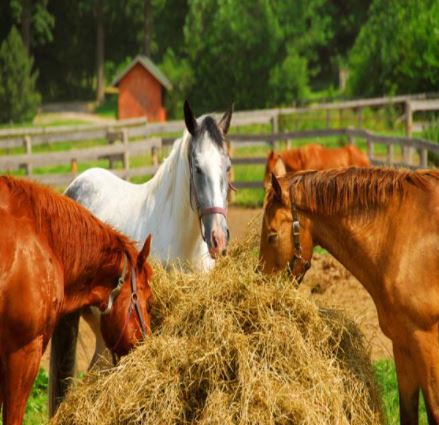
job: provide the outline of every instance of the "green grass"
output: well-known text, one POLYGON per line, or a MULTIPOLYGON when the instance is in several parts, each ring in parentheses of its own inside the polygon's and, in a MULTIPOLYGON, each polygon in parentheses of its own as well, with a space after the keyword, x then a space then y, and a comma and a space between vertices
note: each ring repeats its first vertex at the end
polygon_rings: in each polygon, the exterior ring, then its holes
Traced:
MULTIPOLYGON (((48 378, 46 371, 42 368, 41 368, 34 383, 31 395, 27 403, 24 421, 24 425, 37 425, 46 424, 48 421, 48 402, 47 400, 48 378)), ((0 424, 3 423, 0 414, 0 424)))
MULTIPOLYGON (((393 360, 379 360, 374 365, 375 375, 381 391, 384 411, 386 416, 388 425, 399 425, 399 400, 396 375, 395 366, 393 360)), ((424 403, 422 396, 420 398, 420 406, 419 425, 427 425, 428 421, 424 403)))
POLYGON ((114 94, 107 94, 103 103, 98 106, 95 111, 96 114, 102 116, 102 117, 111 118, 117 119, 118 100, 118 96, 114 94))

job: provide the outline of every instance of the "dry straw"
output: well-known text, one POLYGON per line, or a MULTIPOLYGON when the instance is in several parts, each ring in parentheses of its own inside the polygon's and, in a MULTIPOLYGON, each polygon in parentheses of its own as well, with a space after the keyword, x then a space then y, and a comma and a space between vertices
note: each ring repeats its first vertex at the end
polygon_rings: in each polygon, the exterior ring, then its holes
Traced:
POLYGON ((178 271, 167 272, 156 264, 153 285, 155 301, 154 312, 154 334, 115 367, 93 371, 81 380, 76 381, 54 420, 54 424, 218 424, 373 424, 382 422, 379 396, 374 380, 368 353, 356 326, 337 312, 318 308, 315 304, 298 293, 286 275, 268 278, 254 272, 257 261, 257 237, 253 236, 233 246, 228 257, 222 259, 210 274, 185 274, 178 271))

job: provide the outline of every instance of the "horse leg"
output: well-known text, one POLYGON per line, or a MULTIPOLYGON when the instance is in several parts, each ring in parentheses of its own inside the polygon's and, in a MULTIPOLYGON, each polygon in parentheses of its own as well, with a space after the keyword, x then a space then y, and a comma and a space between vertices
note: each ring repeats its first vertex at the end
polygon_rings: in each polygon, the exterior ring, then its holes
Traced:
POLYGON ((393 345, 393 349, 397 375, 399 395, 400 413, 400 425, 414 425, 418 424, 418 411, 419 391, 420 389, 417 376, 410 353, 405 349, 394 344, 393 345))
POLYGON ((6 355, 4 367, 3 390, 4 399, 3 402, 3 425, 22 425, 26 404, 39 369, 40 362, 43 352, 43 337, 41 336, 36 338, 28 344, 11 354, 6 355))
POLYGON ((52 336, 50 360, 49 387, 48 391, 49 395, 49 416, 51 417, 55 414, 58 407, 64 397, 70 383, 69 378, 73 378, 75 371, 76 347, 80 312, 75 312, 64 316, 59 319, 56 325, 52 336))
POLYGON ((88 324, 95 335, 96 340, 95 351, 91 361, 89 365, 88 369, 91 369, 103 353, 106 348, 105 342, 103 338, 100 326, 100 315, 97 311, 97 309, 91 308, 87 308, 82 310, 82 316, 88 324))
POLYGON ((439 340, 438 342, 439 333, 436 325, 431 331, 416 331, 414 337, 414 341, 412 345, 413 349, 413 362, 416 366, 427 410, 430 425, 435 424, 439 425, 439 340))

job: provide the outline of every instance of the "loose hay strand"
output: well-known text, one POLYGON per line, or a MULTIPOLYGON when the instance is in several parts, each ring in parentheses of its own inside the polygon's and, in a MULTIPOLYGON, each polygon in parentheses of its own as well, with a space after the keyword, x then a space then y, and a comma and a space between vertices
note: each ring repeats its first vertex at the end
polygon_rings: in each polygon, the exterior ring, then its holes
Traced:
POLYGON ((156 263, 153 283, 154 301, 153 315, 154 319, 153 335, 116 366, 91 371, 83 380, 76 380, 52 422, 57 425, 74 424, 196 424, 373 424, 382 423, 381 405, 368 354, 361 335, 356 326, 335 310, 320 309, 296 290, 285 274, 267 278, 254 272, 257 264, 257 235, 251 234, 247 239, 232 246, 229 256, 219 260, 214 270, 207 274, 186 274, 176 270, 168 272, 156 263))

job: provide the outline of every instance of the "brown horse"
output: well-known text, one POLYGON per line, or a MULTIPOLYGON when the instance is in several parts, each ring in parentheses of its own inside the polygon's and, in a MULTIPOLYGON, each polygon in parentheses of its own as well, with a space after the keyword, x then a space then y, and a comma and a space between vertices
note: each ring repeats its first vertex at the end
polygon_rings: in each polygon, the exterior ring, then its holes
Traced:
POLYGON ((351 166, 366 167, 370 167, 370 162, 366 154, 355 146, 351 145, 338 148, 327 148, 317 144, 310 144, 300 148, 291 149, 278 153, 271 151, 267 159, 264 181, 264 187, 268 190, 271 180, 272 173, 279 177, 284 175, 288 172, 295 172, 303 170, 319 170, 351 166))
POLYGON ((377 309, 381 329, 392 341, 397 373, 400 399, 401 424, 416 424, 418 420, 418 407, 419 391, 422 390, 431 424, 439 424, 439 173, 432 171, 411 172, 386 169, 347 168, 335 170, 301 172, 278 179, 273 175, 271 188, 267 194, 261 234, 260 253, 261 269, 269 274, 287 267, 294 276, 302 277, 310 264, 314 245, 319 245, 325 248, 347 268, 363 285, 372 297, 377 309))
POLYGON ((139 341, 145 333, 149 333, 150 322, 149 303, 152 294, 148 283, 152 270, 146 261, 150 248, 150 237, 146 242, 140 254, 126 237, 99 221, 84 208, 69 199, 35 183, 3 176, 0 180, 0 223, 1 229, 0 254, 0 407, 3 406, 3 424, 8 425, 22 423, 26 402, 39 367, 40 361, 58 319, 63 315, 90 305, 98 306, 107 313, 103 316, 102 331, 107 344, 114 353, 122 356, 139 341))

